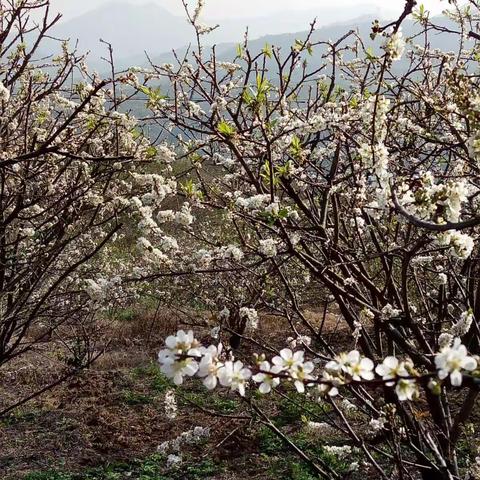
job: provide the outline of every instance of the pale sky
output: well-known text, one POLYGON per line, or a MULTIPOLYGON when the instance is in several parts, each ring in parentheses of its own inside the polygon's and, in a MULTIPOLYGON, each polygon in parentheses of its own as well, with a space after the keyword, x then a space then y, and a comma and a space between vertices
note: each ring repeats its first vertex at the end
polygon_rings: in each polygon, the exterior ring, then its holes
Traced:
MULTIPOLYGON (((347 7, 354 5, 365 4, 375 5, 391 12, 401 12, 406 0, 336 0, 332 5, 332 0, 206 0, 205 16, 209 18, 223 18, 269 16, 269 14, 283 11, 315 9, 321 10, 321 7, 343 6, 347 7)), ((63 13, 66 19, 79 15, 104 4, 112 3, 113 0, 50 0, 53 7, 63 13)), ((142 4, 155 3, 168 9, 173 13, 181 15, 183 11, 181 0, 122 0, 134 4, 142 4)), ((449 6, 446 0, 420 0, 419 3, 423 3, 427 9, 436 14, 449 6)), ((194 6, 196 2, 192 0, 188 0, 189 5, 194 6)))

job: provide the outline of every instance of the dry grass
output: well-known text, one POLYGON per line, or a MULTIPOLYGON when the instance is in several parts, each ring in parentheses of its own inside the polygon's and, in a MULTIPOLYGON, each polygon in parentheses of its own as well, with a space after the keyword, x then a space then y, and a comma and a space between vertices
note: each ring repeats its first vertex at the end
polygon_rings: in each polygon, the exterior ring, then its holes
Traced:
MULTIPOLYGON (((155 385, 156 373, 152 372, 155 357, 163 338, 179 326, 170 312, 164 312, 160 318, 143 313, 127 321, 104 320, 105 344, 109 341, 109 349, 91 368, 14 411, 0 423, 1 448, 0 453, 0 479, 16 480, 24 478, 30 473, 55 469, 76 472, 106 464, 145 458, 156 452, 158 445, 197 425, 211 428, 212 436, 202 451, 192 451, 192 455, 201 459, 207 456, 221 462, 239 453, 238 447, 243 442, 242 455, 251 450, 252 442, 247 437, 245 422, 224 418, 217 418, 187 405, 182 406, 175 421, 167 420, 164 411, 164 385, 155 385)), ((0 409, 10 405, 57 379, 64 363, 58 358, 63 350, 52 340, 40 346, 38 350, 9 363, 0 373, 0 409)), ((249 478, 268 478, 241 465, 237 473, 235 462, 230 470, 215 477, 219 480, 238 480, 249 478)))
MULTIPOLYGON (((173 312, 165 311, 156 316, 145 309, 120 320, 103 319, 101 323, 103 334, 98 345, 109 345, 108 350, 90 369, 17 409, 0 422, 0 478, 7 480, 85 480, 195 480, 199 479, 226 480, 267 480, 278 478, 297 480, 314 480, 308 470, 294 469, 297 460, 257 422, 229 418, 228 414, 249 414, 248 406, 241 403, 236 396, 208 392, 196 382, 191 381, 177 391, 179 410, 176 420, 165 418, 164 395, 169 385, 155 366, 156 354, 165 336, 184 326, 173 312), (122 463, 136 465, 151 457, 162 442, 173 439, 195 426, 209 427, 212 434, 205 444, 189 447, 184 451, 185 464, 193 469, 179 476, 141 476, 138 471, 90 477, 82 476, 93 468, 122 463), (32 472, 50 471, 79 472, 79 477, 31 476, 32 472), (220 417, 209 414, 213 410, 224 414, 220 417), (201 407, 193 408, 191 402, 201 407)), ((10 405, 58 378, 64 365, 62 347, 53 340, 40 345, 37 350, 10 363, 0 371, 0 408, 10 405)), ((294 402, 306 403, 304 398, 295 398, 293 403, 276 394, 275 402, 265 397, 261 401, 262 408, 279 421, 285 433, 303 441, 302 433, 305 410, 295 408, 294 402)), ((316 330, 323 326, 323 334, 339 347, 349 342, 349 331, 336 314, 328 314, 324 322, 322 310, 305 311, 305 316, 316 330)), ((259 328, 259 338, 266 338, 273 348, 282 348, 289 326, 285 319, 273 316, 263 316, 259 328)), ((321 446, 331 436, 317 438, 310 432, 312 455, 321 455, 321 446)), ((238 354, 239 358, 250 359, 256 348, 244 342, 238 354)), ((317 411, 314 415, 306 418, 316 422, 330 418, 329 413, 317 411)), ((333 433, 333 441, 342 444, 348 440, 333 433)), ((352 422, 360 427, 364 419, 353 417, 352 422)), ((207 328, 197 330, 198 336, 207 335, 207 328)), ((374 478, 363 471, 363 478, 374 478)), ((303 327, 299 333, 308 333, 303 327)))

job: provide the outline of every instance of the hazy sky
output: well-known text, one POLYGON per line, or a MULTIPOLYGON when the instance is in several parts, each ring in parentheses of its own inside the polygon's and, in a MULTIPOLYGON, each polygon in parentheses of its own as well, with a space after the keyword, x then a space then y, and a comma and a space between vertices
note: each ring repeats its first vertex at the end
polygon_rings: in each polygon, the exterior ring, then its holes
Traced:
MULTIPOLYGON (((219 18, 267 16, 271 13, 291 10, 308 9, 318 9, 320 14, 322 6, 332 6, 332 0, 206 0, 206 6, 205 15, 209 18, 219 17, 219 18)), ((66 19, 86 12, 103 4, 112 3, 113 0, 51 0, 52 5, 64 14, 66 19)), ((346 7, 357 4, 371 4, 393 12, 401 12, 406 0, 335 0, 334 5, 339 6, 343 5, 346 7)), ((166 8, 175 14, 182 14, 183 8, 180 0, 122 0, 134 4, 140 4, 155 3, 166 8)), ((449 4, 444 0, 422 0, 425 7, 434 13, 439 13, 449 4)), ((195 0, 188 0, 189 5, 195 5, 195 0)))

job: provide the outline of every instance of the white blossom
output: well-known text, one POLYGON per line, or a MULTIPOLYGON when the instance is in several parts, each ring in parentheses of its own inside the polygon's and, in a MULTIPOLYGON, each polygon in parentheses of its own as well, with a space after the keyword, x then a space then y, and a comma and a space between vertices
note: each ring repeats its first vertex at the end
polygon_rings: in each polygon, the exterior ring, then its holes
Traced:
POLYGON ((10 91, 6 88, 2 82, 0 82, 0 101, 7 102, 9 101, 10 97, 10 91))
POLYGON ((467 334, 472 324, 474 319, 473 312, 469 310, 462 313, 459 320, 452 326, 451 333, 454 337, 461 337, 467 334))
POLYGON ((446 347, 449 347, 452 343, 454 338, 452 334, 448 333, 443 333, 439 335, 438 342, 439 346, 441 350, 446 347))
POLYGON ((254 308, 242 307, 239 312, 240 316, 242 319, 246 319, 246 327, 249 331, 253 331, 257 329, 258 327, 258 323, 259 319, 257 311, 254 308))
POLYGON ((302 365, 304 361, 304 351, 298 351, 294 353, 291 349, 285 348, 280 351, 280 355, 273 357, 272 362, 275 365, 281 368, 281 370, 293 371, 302 365))
POLYGON ((473 250, 474 246, 474 241, 468 234, 464 234, 458 231, 454 231, 450 230, 450 231, 442 233, 437 236, 437 240, 440 246, 450 246, 453 254, 457 257, 461 259, 465 259, 469 257, 473 250))
POLYGON ((397 382, 395 389, 397 396, 400 401, 413 400, 418 394, 418 388, 416 380, 400 378, 397 382))
POLYGON ((320 395, 321 396, 327 395, 333 397, 339 394, 338 386, 344 383, 338 376, 330 374, 329 372, 324 371, 321 378, 320 377, 320 382, 317 388, 320 395))
POLYGON ((278 386, 280 382, 279 378, 271 375, 270 373, 276 374, 283 370, 278 366, 271 366, 269 362, 265 361, 259 365, 261 372, 255 374, 252 378, 256 383, 260 383, 259 387, 259 391, 264 394, 270 393, 272 389, 278 386))
POLYGON ((369 423, 370 428, 372 433, 374 434, 379 432, 380 431, 385 428, 386 420, 384 417, 380 417, 376 419, 372 418, 369 423))
POLYGON ((329 446, 327 445, 323 447, 325 451, 337 457, 342 460, 347 458, 351 456, 354 452, 355 449, 348 445, 340 446, 329 446))
POLYGON ((462 372, 463 370, 472 371, 476 369, 477 365, 477 360, 469 355, 465 346, 461 342, 460 338, 455 338, 454 341, 453 346, 445 346, 435 357, 435 364, 438 371, 438 375, 440 379, 444 379, 448 376, 450 376, 450 380, 453 386, 461 386, 463 378, 462 372))
POLYGON ((398 31, 390 34, 385 44, 385 49, 388 53, 389 57, 392 61, 396 61, 400 60, 404 52, 405 48, 405 41, 403 38, 403 34, 400 28, 398 31))
POLYGON ((174 390, 170 389, 165 393, 164 405, 165 403, 165 411, 167 418, 172 420, 176 418, 177 414, 177 409, 178 411, 174 390))
POLYGON ((182 329, 174 336, 170 336, 164 341, 167 348, 160 351, 158 357, 162 372, 169 378, 173 379, 174 383, 178 385, 182 384, 185 376, 194 376, 198 369, 198 364, 194 357, 200 357, 199 343, 194 338, 192 330, 186 333, 182 329))
POLYGON ((180 455, 173 454, 169 454, 167 458, 167 463, 166 461, 167 468, 170 468, 182 463, 182 456, 180 455))
POLYGON ((325 367, 328 371, 336 373, 345 373, 352 377, 354 381, 367 380, 372 380, 374 377, 373 369, 374 365, 372 360, 366 357, 362 357, 359 351, 353 350, 347 354, 345 353, 339 355, 333 360, 328 362, 325 367))
POLYGON ((297 390, 302 394, 305 390, 305 385, 309 380, 313 380, 314 378, 311 374, 315 368, 313 362, 308 361, 304 362, 304 352, 302 351, 293 352, 288 348, 280 350, 280 355, 273 358, 272 363, 282 371, 287 372, 294 381, 294 384, 297 390))
POLYGON ((215 388, 217 385, 219 370, 223 367, 223 363, 218 359, 221 355, 223 347, 221 343, 216 347, 212 345, 207 348, 203 353, 202 359, 200 361, 198 371, 198 376, 203 378, 203 383, 207 389, 211 390, 215 388))
MULTIPOLYGON (((381 376, 383 380, 395 379, 398 377, 407 377, 410 375, 406 367, 405 362, 399 361, 395 356, 389 356, 384 359, 382 364, 378 365, 375 370, 377 374, 381 376)), ((396 382, 387 382, 386 385, 392 385, 396 382)))
POLYGON ((191 213, 191 209, 189 203, 185 202, 187 203, 184 203, 180 211, 178 211, 175 215, 175 221, 179 224, 183 226, 188 226, 192 224, 194 220, 194 216, 191 213))
POLYGON ((238 360, 234 362, 230 361, 225 362, 224 366, 219 370, 218 375, 219 381, 222 386, 227 386, 231 388, 231 390, 237 390, 241 396, 245 396, 245 389, 246 383, 252 374, 250 369, 244 367, 243 363, 238 360))
POLYGON ((271 239, 263 239, 259 241, 259 252, 264 255, 268 257, 273 257, 277 255, 277 244, 275 240, 270 238, 271 239))

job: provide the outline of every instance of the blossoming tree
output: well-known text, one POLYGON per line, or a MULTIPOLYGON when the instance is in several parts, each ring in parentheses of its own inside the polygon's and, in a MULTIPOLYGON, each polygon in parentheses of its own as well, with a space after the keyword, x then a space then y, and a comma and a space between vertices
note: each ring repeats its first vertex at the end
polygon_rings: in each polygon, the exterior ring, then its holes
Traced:
MULTIPOLYGON (((178 177, 186 201, 181 219, 166 211, 158 219, 182 225, 184 241, 175 246, 175 272, 190 272, 184 281, 212 308, 213 338, 228 335, 252 344, 259 355, 246 361, 236 340, 227 349, 220 343, 201 345, 190 330, 168 337, 159 357, 163 372, 180 385, 189 375, 202 378, 206 388, 229 388, 246 397, 255 411, 254 387, 268 395, 287 386, 329 402, 337 415, 336 427, 349 435, 352 443, 381 478, 460 478, 458 446, 463 426, 474 411, 479 391, 479 264, 475 246, 480 220, 478 213, 479 110, 478 81, 478 7, 473 0, 464 7, 451 0, 447 23, 438 21, 409 0, 402 15, 389 25, 373 24, 371 46, 354 31, 335 42, 317 38, 313 29, 286 52, 266 45, 261 51, 250 50, 247 41, 238 47, 234 62, 218 61, 215 51, 201 49, 201 36, 210 29, 198 23, 203 2, 189 17, 198 34, 198 49, 174 65, 154 65, 135 79, 136 87, 147 93, 150 80, 168 85, 167 96, 150 95, 151 120, 172 137, 170 148, 184 167, 178 177), (346 351, 325 334, 324 323, 312 324, 303 311, 313 293, 316 305, 337 310, 339 322, 350 331, 351 347, 346 351), (291 328, 283 340, 296 347, 279 349, 254 328, 263 323, 259 310, 285 318, 291 328), (350 421, 338 399, 344 397, 368 415, 376 436, 350 421), (430 38, 438 34, 448 35, 456 51, 446 52, 430 47, 430 38), (401 31, 406 21, 416 25, 410 38, 401 31), (395 468, 387 475, 384 470, 386 462, 395 468)), ((316 464, 317 472, 325 478, 339 478, 328 465, 316 464)), ((153 267, 150 279, 161 276, 153 267)))
POLYGON ((98 327, 93 320, 97 308, 124 295, 120 275, 128 254, 115 262, 113 240, 121 238, 123 224, 133 225, 129 215, 143 216, 137 208, 136 195, 155 198, 158 204, 174 188, 174 184, 148 171, 159 157, 157 150, 148 142, 123 104, 130 94, 121 87, 128 79, 120 77, 103 80, 89 73, 83 57, 63 43, 48 40, 50 29, 61 17, 50 17, 48 2, 33 0, 0 2, 0 334, 0 366, 53 338, 63 346, 68 365, 75 371, 89 364, 99 353, 94 332, 98 327), (46 43, 59 52, 46 58, 42 52, 46 43))
MULTIPOLYGON (((480 137, 480 97, 478 93, 478 5, 472 0, 465 6, 449 1, 448 22, 439 22, 409 0, 402 15, 389 25, 373 24, 371 46, 353 30, 335 42, 317 38, 313 29, 286 52, 267 45, 258 52, 240 44, 233 62, 222 61, 202 46, 202 36, 213 29, 200 23, 203 1, 187 16, 197 32, 198 47, 174 65, 154 65, 103 81, 88 72, 81 57, 64 45, 55 58, 40 60, 39 47, 56 19, 49 20, 47 0, 8 0, 0 8, 0 212, 0 365, 30 350, 49 337, 59 333, 76 369, 89 364, 96 352, 87 331, 95 311, 131 291, 164 289, 166 277, 175 277, 175 303, 202 302, 212 311, 209 319, 198 318, 198 331, 209 333, 203 345, 192 331, 182 330, 167 338, 159 356, 162 371, 179 386, 188 377, 198 376, 207 388, 237 391, 253 414, 288 441, 258 405, 255 391, 272 398, 288 389, 329 404, 335 416, 331 426, 350 438, 346 446, 325 446, 338 454, 354 447, 363 460, 359 468, 371 468, 382 478, 461 479, 466 467, 458 461, 464 425, 475 411, 479 391, 480 315, 480 267, 477 256, 480 137), (161 132, 155 148, 145 139, 125 105, 133 88, 146 97, 152 116, 144 120, 161 132), (115 261, 115 242, 125 222, 136 235, 137 254, 123 251, 120 261, 115 261), (289 325, 280 339, 262 335, 266 313, 289 325), (448 35, 456 50, 448 53, 431 47, 430 40, 437 34, 448 35), (346 338, 328 334, 326 316, 334 312, 346 338), (320 322, 313 322, 304 310, 313 304, 324 314, 320 322), (35 25, 29 13, 46 7, 44 19, 35 25), (402 24, 417 22, 412 34, 402 33, 402 24), (347 413, 352 407, 360 413, 361 423, 347 413), (243 350, 245 344, 257 351, 252 359, 243 350), (75 332, 75 338, 64 337, 66 328, 75 332)), ((341 478, 333 467, 320 459, 311 459, 289 440, 289 445, 324 478, 341 478)))

